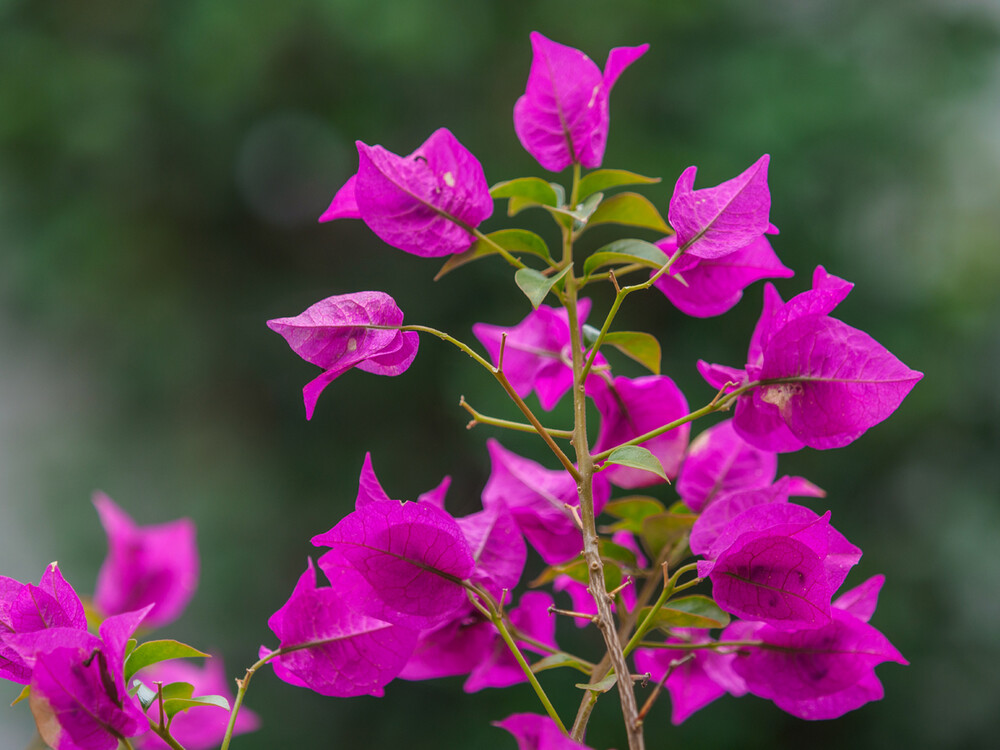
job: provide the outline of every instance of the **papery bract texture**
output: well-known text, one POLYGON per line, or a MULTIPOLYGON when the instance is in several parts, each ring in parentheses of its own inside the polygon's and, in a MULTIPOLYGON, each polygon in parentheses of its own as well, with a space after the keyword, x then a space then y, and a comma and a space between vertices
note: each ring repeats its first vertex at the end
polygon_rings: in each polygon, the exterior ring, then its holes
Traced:
MULTIPOLYGON (((323 695, 346 697, 367 694, 381 696, 384 686, 399 674, 414 648, 417 636, 416 631, 361 614, 348 607, 333 588, 317 587, 315 570, 310 559, 307 569, 300 578, 290 598, 268 621, 268 625, 278 638, 280 647, 294 650, 275 658, 270 662, 279 678, 291 684, 308 688, 323 695)), ((261 647, 261 659, 271 652, 261 647)))
POLYGON ((467 674, 492 656, 497 633, 495 626, 470 604, 446 622, 433 628, 421 631, 412 654, 400 674, 400 678, 408 680, 421 680, 467 674))
POLYGON ((714 259, 730 254, 747 246, 769 229, 770 194, 767 184, 768 155, 764 155, 740 175, 713 188, 694 190, 696 167, 689 167, 678 178, 668 212, 669 222, 676 232, 677 247, 689 254, 699 258, 714 259))
POLYGON ((304 387, 303 394, 307 419, 311 419, 320 393, 341 374, 354 367, 375 374, 393 376, 406 372, 417 353, 418 333, 368 327, 373 326, 400 326, 404 315, 391 297, 383 292, 367 291, 329 297, 311 306, 297 317, 268 320, 267 326, 283 336, 294 352, 307 361, 324 369, 323 373, 304 387))
MULTIPOLYGON (((485 688, 501 688, 527 681, 525 674, 504 641, 496 634, 491 651, 471 672, 463 687, 466 693, 476 692, 485 688)), ((523 594, 516 607, 509 610, 509 621, 519 632, 556 650, 555 631, 555 617, 548 611, 553 605, 552 597, 546 592, 536 591, 523 594)), ((518 640, 517 644, 522 653, 529 651, 549 655, 532 643, 518 640)))
POLYGON ((62 576, 57 564, 53 563, 47 566, 38 584, 23 584, 11 578, 0 576, 0 677, 21 684, 29 684, 32 669, 17 648, 3 641, 6 635, 26 634, 55 628, 86 631, 87 625, 83 604, 76 592, 62 576))
POLYGON ((519 750, 591 750, 588 746, 578 743, 566 736, 562 732, 550 717, 534 714, 515 714, 501 721, 494 722, 494 725, 507 731, 515 737, 519 750))
MULTIPOLYGON (((487 444, 492 464, 491 475, 483 492, 482 501, 486 510, 502 505, 508 509, 530 545, 550 564, 562 562, 579 554, 583 548, 582 535, 566 505, 579 506, 576 483, 568 473, 562 470, 549 470, 534 462, 505 449, 497 440, 489 439, 487 444)), ((610 484, 600 475, 595 475, 593 488, 595 515, 601 512, 610 495, 610 484)))
POLYGON ((883 696, 882 686, 874 673, 874 667, 887 660, 903 664, 908 663, 880 632, 847 609, 841 608, 839 599, 833 605, 831 622, 823 628, 789 632, 776 629, 761 623, 733 622, 721 635, 722 640, 761 640, 765 645, 761 648, 750 648, 741 652, 733 664, 735 670, 745 681, 750 693, 772 700, 778 707, 800 718, 814 720, 835 718, 883 696))
MULTIPOLYGON (((137 676, 148 686, 158 681, 165 685, 176 682, 186 682, 194 687, 193 696, 222 695, 232 705, 233 699, 232 688, 220 656, 216 655, 206 661, 202 668, 189 660, 178 660, 162 662, 142 670, 137 676)), ((206 705, 193 707, 175 715, 170 724, 170 732, 173 738, 187 750, 212 750, 220 745, 227 729, 229 713, 221 707, 206 705)), ((241 734, 258 729, 260 722, 256 714, 245 706, 240 708, 234 728, 234 734, 241 734)), ((152 731, 134 741, 135 746, 150 750, 164 750, 170 746, 152 731)), ((148 718, 155 723, 159 720, 158 707, 155 701, 146 712, 148 718)))
POLYGON ((784 303, 770 283, 765 287, 764 308, 750 342, 745 371, 699 362, 698 369, 710 384, 721 388, 727 379, 740 385, 764 379, 765 384, 738 398, 733 423, 736 430, 746 440, 760 449, 778 452, 794 451, 806 446, 825 449, 844 446, 892 414, 923 374, 910 369, 867 334, 827 316, 847 295, 852 285, 817 266, 813 275, 813 288, 784 303))
POLYGON ((602 163, 608 135, 610 91, 624 69, 646 52, 649 45, 611 49, 603 73, 589 57, 579 50, 554 42, 537 32, 531 32, 533 58, 524 95, 519 98, 514 107, 514 128, 524 148, 548 171, 559 172, 575 161, 588 168, 596 168, 602 163))
POLYGON ((357 612, 418 630, 435 626, 449 619, 468 600, 460 581, 468 578, 475 568, 475 561, 461 528, 450 515, 426 503, 386 501, 373 501, 355 510, 329 531, 313 538, 313 544, 332 548, 319 559, 320 566, 339 595, 357 612))
POLYGON ((773 452, 759 450, 744 441, 735 431, 730 420, 725 420, 699 434, 690 444, 676 483, 678 495, 693 512, 700 513, 719 495, 738 490, 768 487, 775 478, 777 468, 777 457, 773 452))
POLYGON ((153 608, 145 620, 146 627, 158 627, 171 623, 180 616, 196 590, 199 572, 199 557, 195 540, 196 529, 190 518, 157 525, 139 526, 105 494, 96 492, 93 500, 108 538, 108 554, 99 572, 93 602, 102 613, 109 615, 135 610, 153 604, 153 608))
MULTIPOLYGON (((505 333, 507 338, 503 345, 503 372, 518 395, 525 398, 534 390, 544 410, 551 410, 572 385, 573 379, 568 314, 565 309, 541 305, 515 326, 508 328, 481 323, 473 325, 473 332, 487 350, 495 366, 499 366, 499 354, 505 333)), ((578 318, 581 325, 585 322, 591 307, 590 299, 579 299, 578 318)), ((594 366, 605 366, 608 362, 599 354, 594 366)))
MULTIPOLYGON (((600 431, 593 451, 598 453, 612 448, 682 417, 688 413, 688 402, 670 377, 654 375, 631 379, 617 376, 610 384, 602 378, 595 378, 587 384, 588 395, 592 396, 601 416, 600 431)), ((668 478, 676 476, 688 444, 690 424, 684 424, 639 444, 659 459, 668 478)), ((640 469, 610 464, 600 473, 615 485, 625 488, 636 488, 663 482, 657 475, 640 469)))
MULTIPOLYGON (((655 283, 673 305, 686 314, 696 317, 711 317, 723 314, 736 305, 743 296, 743 290, 756 281, 766 278, 782 278, 794 276, 794 272, 781 263, 765 236, 761 235, 742 248, 716 258, 705 259, 688 256, 689 262, 683 263, 683 259, 674 264, 669 273, 660 277, 655 283)), ((655 244, 670 256, 677 251, 678 243, 676 235, 659 241, 655 244)))
POLYGON ((342 218, 362 218, 376 235, 391 246, 422 257, 436 257, 465 251, 476 240, 471 231, 492 214, 493 203, 481 164, 445 127, 433 133, 419 148, 404 158, 378 146, 369 146, 358 140, 359 170, 338 192, 320 221, 342 218))

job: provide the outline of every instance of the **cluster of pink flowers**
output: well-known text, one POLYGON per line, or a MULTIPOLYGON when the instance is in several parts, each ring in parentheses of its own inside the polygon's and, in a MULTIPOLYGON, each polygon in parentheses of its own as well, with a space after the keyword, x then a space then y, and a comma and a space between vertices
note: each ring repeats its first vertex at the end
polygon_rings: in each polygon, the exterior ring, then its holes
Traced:
MULTIPOLYGON (((694 521, 682 542, 698 557, 697 577, 712 581, 712 597, 724 620, 711 627, 668 627, 665 641, 635 650, 637 670, 665 684, 672 697, 675 724, 722 695, 753 693, 804 719, 834 718, 882 695, 873 667, 884 661, 907 662, 869 622, 883 580, 878 576, 834 598, 862 553, 830 524, 830 516, 790 502, 790 496, 821 497, 825 494, 805 478, 776 476, 778 452, 844 446, 890 415, 921 377, 866 334, 828 316, 853 286, 817 266, 811 288, 784 303, 769 283, 744 370, 698 362, 702 375, 736 413, 689 442, 691 415, 687 399, 671 378, 658 372, 638 379, 614 375, 604 355, 579 344, 592 301, 579 298, 573 313, 539 303, 557 282, 528 268, 538 299, 518 280, 536 308, 514 326, 478 324, 472 328, 498 372, 520 400, 535 394, 542 409, 549 412, 578 381, 601 417, 593 454, 600 459, 591 490, 594 516, 601 513, 615 487, 631 490, 677 478, 678 512, 694 521), (615 460, 614 451, 637 444, 651 460, 615 460), (586 379, 572 364, 590 358, 586 379)), ((388 498, 365 458, 355 510, 312 542, 328 550, 317 561, 331 586, 318 586, 312 560, 287 603, 269 621, 281 651, 262 650, 282 680, 329 695, 381 694, 390 680, 466 675, 466 691, 510 685, 528 678, 501 637, 495 615, 475 600, 490 597, 503 609, 525 566, 527 544, 551 567, 542 578, 570 595, 581 625, 596 608, 582 568, 578 478, 564 470, 549 470, 489 439, 492 472, 482 494, 482 511, 457 519, 443 509, 449 479, 411 503, 388 498)), ((733 307, 755 280, 792 276, 766 238, 779 230, 771 223, 766 154, 738 176, 714 187, 694 190, 695 166, 681 173, 668 207, 671 235, 634 249, 607 246, 585 268, 585 280, 598 265, 635 263, 652 269, 652 282, 681 312, 700 317, 718 316, 733 307)), ((448 130, 440 129, 407 158, 358 142, 359 166, 320 219, 360 218, 389 245, 425 257, 465 253, 471 259, 495 252, 477 227, 492 214, 492 201, 481 165, 448 130)), ((647 46, 612 49, 603 72, 585 54, 534 33, 531 38, 534 55, 525 92, 514 107, 514 129, 523 145, 547 171, 601 167, 608 134, 610 91, 622 72, 646 52, 647 46)), ((319 391, 351 366, 388 376, 402 373, 414 358, 417 333, 402 328, 402 314, 389 297, 377 291, 330 297, 295 317, 268 322, 303 358, 325 369, 304 391, 307 414, 311 418, 319 391)), ((510 213, 532 205, 549 210, 568 238, 584 230, 589 219, 651 227, 666 224, 620 217, 587 194, 593 205, 565 206, 546 182, 503 182, 497 196, 511 198, 510 213)), ((502 614, 520 651, 542 657, 557 654, 550 594, 530 591, 502 614)), ((630 574, 658 575, 646 569, 661 551, 634 518, 618 525, 605 566, 616 583, 630 574)), ((566 737, 550 717, 521 713, 497 724, 511 732, 523 750, 554 750, 584 746, 566 737)), ((615 599, 620 615, 636 606, 635 590, 627 586, 615 599)), ((601 189, 629 183, 599 171, 601 189)), ((644 497, 646 506, 666 512, 660 501, 644 497)), ((615 197, 639 206, 633 193, 615 197)))

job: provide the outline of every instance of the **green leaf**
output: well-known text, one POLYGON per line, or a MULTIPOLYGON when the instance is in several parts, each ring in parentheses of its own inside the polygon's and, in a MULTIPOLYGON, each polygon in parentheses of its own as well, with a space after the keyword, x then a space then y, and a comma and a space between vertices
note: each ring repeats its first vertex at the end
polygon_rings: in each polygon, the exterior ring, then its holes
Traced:
POLYGON ((137 697, 144 711, 148 709, 156 699, 157 695, 156 691, 149 688, 140 681, 136 679, 132 688, 129 692, 137 697))
POLYGON ((632 569, 636 569, 638 565, 635 553, 631 550, 623 546, 616 544, 609 539, 601 538, 598 543, 600 556, 603 560, 620 564, 632 569))
POLYGON ((23 700, 29 697, 30 693, 30 685, 25 685, 22 689, 18 696, 10 705, 12 707, 16 705, 23 700))
POLYGON ((604 343, 613 346, 624 354, 645 367, 656 375, 660 375, 661 348, 657 339, 649 333, 640 332, 620 331, 622 332, 610 332, 605 336, 604 343))
POLYGON ((552 185, 538 177, 525 177, 498 183, 491 187, 489 192, 492 198, 517 198, 529 200, 535 204, 555 207, 559 205, 558 196, 552 185))
POLYGON ((556 653, 548 656, 536 662, 531 665, 531 671, 536 674, 546 670, 563 667, 570 667, 578 670, 586 674, 590 671, 587 666, 582 663, 569 654, 563 653, 556 653))
POLYGON ((586 584, 588 581, 588 574, 585 561, 581 555, 574 559, 560 564, 547 567, 542 573, 529 583, 529 588, 537 588, 550 582, 560 575, 567 575, 579 582, 586 584))
POLYGON ((191 683, 183 682, 174 682, 162 685, 161 692, 164 700, 177 699, 190 699, 194 693, 194 687, 191 683))
POLYGON ((518 269, 515 274, 515 281, 517 285, 528 298, 534 308, 538 307, 555 284, 563 278, 570 269, 569 265, 560 272, 552 276, 546 276, 537 270, 529 268, 518 269))
POLYGON ((606 463, 614 464, 649 471, 660 477, 665 481, 669 482, 661 463, 649 450, 640 446, 631 445, 621 447, 613 451, 606 459, 606 463))
POLYGON ((610 223, 632 226, 654 230, 665 235, 673 234, 673 232, 653 205, 647 198, 636 193, 621 193, 604 200, 598 209, 590 219, 588 226, 610 223))
MULTIPOLYGON (((714 629, 726 627, 730 621, 730 616, 717 605, 711 598, 701 595, 693 595, 679 599, 668 601, 656 614, 652 623, 655 627, 663 629, 676 628, 707 628, 714 629)), ((646 608, 640 613, 639 620, 643 619, 651 608, 646 608)))
POLYGON ((575 221, 574 231, 580 231, 585 226, 597 210, 601 203, 604 197, 602 193, 598 192, 590 196, 570 211, 575 221))
POLYGON ((640 534, 642 530, 641 523, 644 518, 665 512, 664 506, 657 500, 653 498, 640 496, 633 496, 610 501, 604 508, 604 512, 621 520, 610 527, 611 531, 627 530, 635 534, 640 534))
POLYGON ((164 661, 181 658, 209 657, 210 655, 175 640, 157 640, 143 643, 136 648, 125 662, 124 678, 126 682, 142 668, 164 661))
POLYGON ((496 244, 513 254, 528 253, 548 261, 552 260, 549 250, 543 239, 538 235, 530 231, 519 229, 507 229, 490 233, 486 235, 493 243, 479 239, 469 249, 461 253, 450 256, 435 276, 435 281, 456 268, 477 259, 499 253, 496 244))
POLYGON ((587 258, 583 267, 583 277, 585 282, 596 269, 606 265, 615 264, 628 264, 639 263, 658 270, 669 260, 669 256, 652 243, 634 239, 626 239, 613 242, 604 246, 587 258))
POLYGON ((198 706, 216 706, 228 712, 230 707, 228 701, 225 697, 218 695, 207 695, 185 699, 176 698, 178 699, 163 700, 163 709, 166 716, 171 718, 180 712, 198 706))
POLYGON ((665 547, 674 545, 684 538, 697 518, 695 514, 677 514, 669 512, 645 517, 642 522, 642 530, 640 536, 646 549, 654 559, 658 558, 661 552, 665 547))
POLYGON ((598 682, 593 684, 579 683, 574 686, 578 688, 595 692, 606 693, 617 683, 617 675, 613 673, 598 682))
POLYGON ((124 657, 126 661, 136 647, 138 643, 137 639, 132 638, 127 641, 124 657))
POLYGON ((649 177, 623 170, 603 169, 590 172, 581 179, 578 186, 578 195, 581 200, 596 192, 626 185, 659 183, 661 179, 657 177, 649 177))

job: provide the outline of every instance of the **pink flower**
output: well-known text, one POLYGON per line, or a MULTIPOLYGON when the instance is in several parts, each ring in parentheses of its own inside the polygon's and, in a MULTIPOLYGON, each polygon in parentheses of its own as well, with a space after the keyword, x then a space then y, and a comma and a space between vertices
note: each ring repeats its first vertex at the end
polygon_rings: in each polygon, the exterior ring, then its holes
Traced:
POLYGON ((524 95, 519 98, 514 107, 514 126, 518 137, 525 149, 547 170, 557 173, 576 161, 589 169, 599 167, 603 159, 609 127, 609 99, 611 90, 621 73, 648 50, 648 45, 611 49, 603 73, 582 51, 551 41, 538 32, 531 32, 533 59, 524 95))
POLYGON ((369 146, 358 140, 359 169, 338 192, 327 210, 320 218, 321 222, 341 218, 362 218, 377 236, 394 247, 422 257, 433 257, 463 252, 476 240, 471 231, 492 214, 493 203, 481 164, 447 129, 441 128, 433 133, 422 145, 407 157, 401 157, 379 146, 369 146))
POLYGON ((96 492, 93 499, 108 538, 108 554, 99 572, 94 598, 95 605, 104 615, 113 615, 154 605, 144 622, 147 627, 160 627, 177 619, 195 592, 199 573, 199 558, 195 540, 195 527, 191 519, 182 519, 160 525, 139 526, 104 493, 96 492))
POLYGON ((400 326, 404 315, 391 297, 383 292, 371 291, 329 297, 311 306, 298 316, 269 320, 267 326, 285 338, 292 350, 305 360, 322 368, 324 372, 304 387, 303 394, 307 419, 311 419, 320 393, 335 379, 353 367, 376 374, 394 376, 406 371, 416 356, 419 340, 417 333, 375 328, 371 326, 400 326))

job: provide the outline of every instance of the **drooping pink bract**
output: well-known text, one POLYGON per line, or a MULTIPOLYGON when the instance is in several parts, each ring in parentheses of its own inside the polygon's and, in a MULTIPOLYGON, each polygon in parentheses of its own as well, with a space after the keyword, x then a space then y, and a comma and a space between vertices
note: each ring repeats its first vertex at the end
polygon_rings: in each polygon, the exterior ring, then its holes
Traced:
POLYGON ((676 232, 677 247, 686 253, 703 259, 715 259, 744 248, 770 228, 769 215, 771 199, 767 183, 767 171, 769 156, 765 154, 740 175, 714 187, 694 190, 693 186, 697 169, 693 166, 686 169, 677 180, 668 211, 669 222, 676 232))
MULTIPOLYGON (((301 576, 290 598, 268 621, 268 625, 278 638, 281 649, 295 649, 271 660, 276 675, 289 684, 305 687, 324 695, 342 697, 370 694, 381 697, 385 685, 399 674, 414 648, 418 633, 413 629, 393 624, 359 613, 346 605, 334 588, 317 586, 315 569, 310 558, 307 570, 301 576)), ((261 658, 272 652, 262 646, 260 652, 261 658)))
POLYGON ((313 545, 330 547, 318 563, 341 598, 356 612, 417 630, 432 627, 446 621, 468 601, 461 582, 475 570, 475 560, 461 528, 451 516, 429 503, 388 501, 369 501, 349 514, 328 532, 312 537, 313 545))
POLYGON ((518 744, 518 750, 592 750, 589 746, 576 742, 565 735, 550 717, 541 715, 524 713, 512 715, 501 721, 494 722, 494 726, 501 728, 513 735, 518 744))
POLYGON ((199 573, 199 557, 195 540, 196 530, 193 522, 187 518, 157 525, 139 526, 104 493, 96 492, 92 498, 108 538, 108 554, 99 572, 94 597, 95 606, 104 614, 117 614, 153 604, 153 608, 143 623, 148 627, 160 627, 177 620, 196 590, 199 573))
POLYGON ((772 700, 778 707, 800 718, 811 720, 836 718, 869 702, 883 698, 883 689, 874 672, 875 666, 888 660, 907 665, 906 660, 879 631, 867 623, 875 604, 882 579, 877 577, 848 592, 833 603, 831 623, 821 628, 789 632, 753 622, 733 622, 721 635, 722 640, 759 640, 764 642, 764 648, 747 648, 733 663, 734 669, 745 681, 750 693, 772 700))
MULTIPOLYGON (((544 410, 551 410, 572 385, 573 379, 568 316, 566 309, 541 305, 515 326, 508 328, 481 323, 473 324, 473 332, 487 350, 494 365, 498 367, 501 344, 506 333, 504 345, 503 372, 518 395, 525 399, 534 389, 544 410)), ((582 297, 579 301, 578 318, 581 325, 585 322, 591 307, 591 300, 582 297)), ((606 366, 606 361, 600 353, 595 360, 595 366, 606 366)))
MULTIPOLYGON (((504 448, 498 441, 491 439, 486 442, 492 465, 491 474, 482 495, 483 506, 488 510, 504 505, 511 513, 517 525, 529 543, 548 564, 555 564, 579 555, 583 548, 582 535, 567 507, 579 505, 576 483, 565 470, 549 470, 504 448)), ((610 495, 610 486, 606 478, 599 474, 594 477, 593 489, 595 514, 599 514, 610 495)))
POLYGON ((468 674, 492 655, 497 632, 492 623, 470 604, 466 608, 458 611, 450 620, 433 628, 421 631, 410 658, 399 675, 401 679, 420 680, 468 674))
POLYGON ((304 387, 303 394, 307 419, 311 419, 320 393, 341 374, 354 367, 374 374, 394 376, 406 371, 416 355, 419 339, 417 333, 377 328, 371 326, 400 326, 404 315, 391 297, 383 292, 367 291, 329 297, 311 306, 298 316, 268 320, 267 326, 283 336, 294 352, 307 361, 324 369, 323 373, 304 387))
MULTIPOLYGON (((601 416, 600 430, 593 452, 603 452, 682 417, 688 413, 687 400, 671 378, 659 374, 636 378, 616 377, 611 384, 602 378, 594 378, 587 383, 587 391, 594 401, 601 416)), ((668 478, 676 476, 687 447, 690 428, 689 422, 639 444, 659 459, 668 478)), ((663 482, 661 478, 651 472, 624 466, 609 464, 600 473, 615 485, 625 488, 636 488, 663 482)))
MULTIPOLYGON (((188 660, 175 660, 158 663, 142 670, 137 676, 149 687, 159 680, 165 685, 176 682, 185 682, 194 686, 193 696, 221 695, 232 705, 233 697, 230 679, 225 670, 221 657, 216 655, 206 661, 203 667, 188 660)), ((187 750, 212 750, 220 745, 227 729, 229 713, 219 706, 204 705, 190 708, 175 715, 170 724, 170 732, 173 738, 187 750)), ((244 706, 239 711, 234 728, 234 735, 256 730, 261 723, 255 713, 244 706)), ((149 750, 165 750, 170 747, 165 741, 151 731, 134 740, 135 746, 149 750)), ((155 701, 146 712, 149 719, 154 722, 159 721, 158 706, 155 701)))
POLYGON ((493 203, 481 164, 445 127, 436 131, 410 155, 401 157, 379 146, 369 146, 358 140, 359 169, 336 194, 330 206, 320 218, 320 222, 341 218, 361 218, 377 236, 391 246, 422 257, 436 257, 465 251, 476 240, 471 231, 492 214, 493 203))
MULTIPOLYGON (((739 249, 716 258, 699 258, 688 254, 675 263, 670 272, 658 278, 654 285, 662 291, 672 304, 687 315, 704 318, 721 315, 736 305, 743 296, 743 290, 756 281, 766 278, 782 278, 794 276, 794 272, 781 263, 764 234, 739 249)), ((678 246, 677 236, 673 235, 654 243, 669 255, 674 255, 678 246)))
POLYGON ((623 71, 648 50, 648 44, 611 49, 603 73, 589 57, 579 50, 554 42, 537 32, 530 34, 533 56, 525 92, 514 106, 514 128, 523 147, 547 170, 557 173, 576 161, 589 169, 601 166, 606 145, 610 118, 609 101, 611 89, 623 71))

